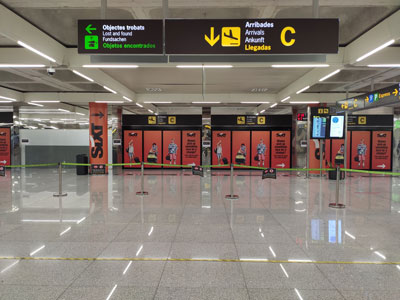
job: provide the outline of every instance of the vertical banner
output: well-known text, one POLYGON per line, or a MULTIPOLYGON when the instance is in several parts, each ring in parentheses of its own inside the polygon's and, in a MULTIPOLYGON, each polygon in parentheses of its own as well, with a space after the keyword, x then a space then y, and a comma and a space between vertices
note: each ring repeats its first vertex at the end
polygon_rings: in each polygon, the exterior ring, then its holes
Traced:
POLYGON ((252 144, 251 165, 253 166, 270 167, 270 132, 268 131, 252 131, 252 144))
POLYGON ((379 170, 390 170, 391 168, 392 144, 391 146, 392 136, 392 131, 372 131, 372 164, 371 168, 379 170))
POLYGON ((290 168, 290 160, 291 146, 290 148, 291 132, 289 131, 272 131, 271 154, 271 168, 290 168))
POLYGON ((351 148, 351 169, 370 169, 371 144, 370 139, 370 131, 352 131, 351 148))
POLYGON ((200 165, 201 163, 201 133, 198 129, 194 131, 182 131, 182 164, 184 165, 189 164, 200 165))
POLYGON ((164 154, 162 158, 163 158, 163 164, 178 165, 182 164, 181 163, 181 131, 175 131, 163 131, 163 152, 164 154))
MULTIPOLYGON (((89 139, 89 143, 90 147, 89 152, 89 163, 92 164, 104 165, 108 163, 108 127, 107 121, 108 115, 107 104, 103 103, 98 103, 90 102, 89 105, 90 116, 89 139)), ((106 166, 106 173, 108 172, 108 168, 106 166)))
POLYGON ((250 154, 251 156, 250 147, 250 131, 232 131, 232 162, 235 164, 245 165, 249 165, 250 163, 250 154))
POLYGON ((212 132, 212 164, 215 165, 230 164, 231 162, 230 158, 231 156, 231 132, 229 131, 224 131, 216 130, 212 132))
MULTIPOLYGON (((141 130, 125 130, 124 133, 124 163, 138 163, 142 162, 143 158, 142 147, 143 139, 143 135, 141 130)), ((127 168, 140 168, 140 166, 124 166, 127 168)))
MULTIPOLYGON (((153 163, 162 163, 162 154, 163 156, 162 147, 162 132, 159 130, 156 130, 152 131, 144 131, 143 144, 143 160, 144 162, 153 163)), ((148 165, 145 167, 150 168, 159 168, 159 166, 152 166, 148 165)))
POLYGON ((0 128, 0 165, 10 165, 11 163, 11 147, 10 143, 11 141, 10 134, 11 136, 10 128, 0 128))

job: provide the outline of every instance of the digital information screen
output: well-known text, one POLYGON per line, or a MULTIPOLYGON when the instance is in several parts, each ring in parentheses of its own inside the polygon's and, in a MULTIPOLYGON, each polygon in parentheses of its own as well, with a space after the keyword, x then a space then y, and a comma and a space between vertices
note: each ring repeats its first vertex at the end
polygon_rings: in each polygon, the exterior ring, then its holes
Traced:
POLYGON ((325 139, 326 137, 326 125, 327 119, 326 117, 314 116, 313 115, 312 138, 315 139, 325 139))
POLYGON ((344 134, 344 116, 331 116, 330 121, 330 138, 343 138, 344 134))

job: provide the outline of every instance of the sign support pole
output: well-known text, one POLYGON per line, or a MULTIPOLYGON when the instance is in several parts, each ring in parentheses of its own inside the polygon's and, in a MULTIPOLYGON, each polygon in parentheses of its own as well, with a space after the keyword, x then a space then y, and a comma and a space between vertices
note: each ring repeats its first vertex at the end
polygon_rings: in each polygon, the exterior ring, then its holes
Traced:
MULTIPOLYGON (((310 153, 310 139, 311 121, 311 109, 309 105, 307 108, 307 146, 306 163, 306 168, 309 169, 310 165, 309 159, 310 153)), ((306 178, 310 178, 310 175, 308 170, 306 173, 306 178)))
MULTIPOLYGON (((346 169, 350 166, 347 166, 347 159, 348 153, 347 153, 348 135, 348 113, 349 112, 345 111, 344 130, 344 168, 346 169)), ((347 176, 347 172, 345 172, 345 176, 347 176)))
POLYGON ((140 196, 148 195, 148 192, 144 191, 144 164, 145 163, 141 162, 141 191, 136 193, 136 195, 142 195, 140 196))
POLYGON ((234 166, 235 165, 231 164, 230 175, 230 194, 225 196, 225 199, 230 200, 235 200, 239 199, 239 196, 233 194, 233 182, 234 170, 234 166))
POLYGON ((337 208, 340 209, 345 208, 345 205, 339 203, 340 183, 340 165, 337 165, 336 168, 336 187, 335 198, 335 202, 333 203, 329 203, 329 207, 333 208, 337 208))
POLYGON ((320 176, 322 179, 322 170, 323 164, 324 148, 324 144, 325 146, 324 140, 320 139, 320 144, 319 142, 320 146, 320 176))
POLYGON ((63 193, 62 190, 62 163, 58 163, 59 177, 59 190, 58 194, 53 194, 54 197, 63 197, 67 196, 67 193, 63 193))

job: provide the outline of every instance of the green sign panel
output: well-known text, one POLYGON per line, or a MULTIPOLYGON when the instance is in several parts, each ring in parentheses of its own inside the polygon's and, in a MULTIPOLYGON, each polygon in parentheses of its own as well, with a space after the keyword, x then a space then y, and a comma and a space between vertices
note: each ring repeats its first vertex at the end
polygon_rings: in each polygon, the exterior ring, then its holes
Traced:
POLYGON ((163 27, 162 20, 78 20, 78 53, 85 54, 163 54, 163 42, 162 29, 163 27))

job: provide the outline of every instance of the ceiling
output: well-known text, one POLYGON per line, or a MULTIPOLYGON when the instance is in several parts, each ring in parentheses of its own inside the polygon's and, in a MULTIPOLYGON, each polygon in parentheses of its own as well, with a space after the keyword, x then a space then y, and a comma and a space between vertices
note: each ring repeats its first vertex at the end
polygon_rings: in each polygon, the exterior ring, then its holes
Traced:
MULTIPOLYGON (((84 69, 82 65, 91 63, 90 55, 77 55, 77 19, 100 19, 100 0, 0 0, 5 9, 17 15, 10 17, 15 28, 0 28, 0 64, 8 61, 46 64, 41 68, 0 68, 0 92, 15 96, 23 102, 15 105, 33 108, 24 103, 37 99, 60 100, 60 105, 45 105, 53 108, 69 106, 71 110, 86 109, 89 102, 94 100, 123 100, 123 106, 132 113, 148 113, 148 109, 160 112, 173 112, 180 108, 184 111, 196 106, 193 101, 215 101, 222 102, 214 106, 258 112, 274 103, 280 104, 267 112, 287 111, 290 102, 283 103, 279 101, 290 95, 292 100, 302 101, 309 100, 331 103, 344 98, 346 94, 358 94, 392 85, 400 81, 400 68, 370 68, 367 63, 398 63, 400 58, 400 28, 394 26, 388 31, 384 24, 398 24, 400 0, 319 0, 319 18, 339 18, 339 38, 340 50, 338 54, 325 56, 323 63, 329 63, 330 68, 307 68, 277 69, 271 67, 272 62, 261 62, 229 61, 229 57, 224 57, 225 63, 232 64, 233 68, 225 69, 191 69, 176 69, 177 63, 142 63, 138 60, 139 69, 84 69), (25 34, 27 38, 37 37, 38 46, 57 56, 57 62, 52 64, 19 46, 16 41, 25 34), (368 48, 382 45, 381 39, 388 34, 395 37, 395 43, 362 63, 355 62, 358 53, 365 53, 368 48), (318 79, 337 69, 342 69, 339 73, 322 82, 318 79), (76 70, 94 79, 92 83, 71 71, 76 70), (46 70, 51 64, 57 71, 52 77, 48 75, 46 70), (106 85, 117 91, 117 96, 108 92, 102 85, 106 85), (303 93, 297 96, 296 91, 307 85, 311 87, 303 93), (249 105, 239 103, 243 101, 271 103, 249 105), (173 103, 166 105, 144 102, 167 101, 173 103), (136 106, 135 102, 143 103, 143 108, 136 106), (124 100, 122 96, 128 97, 132 102, 124 100)), ((309 18, 313 17, 312 0, 221 0, 217 1, 169 0, 169 18, 214 18, 218 19, 259 18, 309 18)), ((163 17, 162 0, 108 0, 107 19, 159 19, 163 17)), ((304 60, 309 63, 316 63, 315 58, 298 57, 299 61, 304 60)), ((285 64, 285 56, 274 58, 285 64)), ((135 64, 135 57, 126 58, 135 64)))

